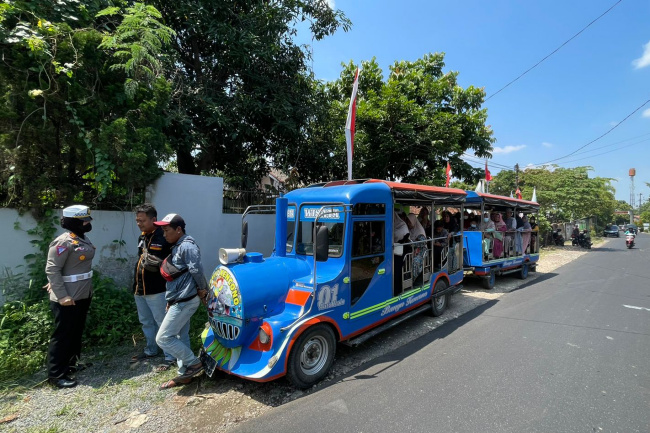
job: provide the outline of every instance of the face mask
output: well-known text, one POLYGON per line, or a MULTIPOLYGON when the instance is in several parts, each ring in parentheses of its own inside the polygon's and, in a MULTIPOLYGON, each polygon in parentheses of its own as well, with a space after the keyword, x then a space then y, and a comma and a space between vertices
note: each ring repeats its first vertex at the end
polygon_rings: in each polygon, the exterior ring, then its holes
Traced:
POLYGON ((90 232, 92 229, 92 224, 90 223, 81 227, 84 233, 90 232))
POLYGON ((465 214, 464 219, 467 220, 468 218, 467 214, 466 216, 465 214))
POLYGON ((487 222, 485 223, 489 222, 489 218, 484 218, 484 222, 487 222))
POLYGON ((520 218, 523 218, 524 214, 522 213, 520 213, 518 214, 520 218))
POLYGON ((476 224, 474 223, 472 223, 471 226, 472 228, 476 228, 476 224))

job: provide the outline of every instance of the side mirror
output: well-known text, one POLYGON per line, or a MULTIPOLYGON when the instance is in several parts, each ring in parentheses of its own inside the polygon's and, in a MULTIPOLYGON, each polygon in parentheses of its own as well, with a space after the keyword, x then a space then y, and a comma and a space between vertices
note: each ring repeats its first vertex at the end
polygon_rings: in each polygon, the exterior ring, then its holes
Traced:
POLYGON ((320 226, 316 228, 316 235, 315 237, 316 243, 315 260, 323 262, 323 261, 327 261, 328 257, 329 245, 329 237, 328 228, 325 226, 320 226))
POLYGON ((244 221, 242 225, 241 244, 241 248, 246 248, 247 244, 248 230, 248 222, 244 221))

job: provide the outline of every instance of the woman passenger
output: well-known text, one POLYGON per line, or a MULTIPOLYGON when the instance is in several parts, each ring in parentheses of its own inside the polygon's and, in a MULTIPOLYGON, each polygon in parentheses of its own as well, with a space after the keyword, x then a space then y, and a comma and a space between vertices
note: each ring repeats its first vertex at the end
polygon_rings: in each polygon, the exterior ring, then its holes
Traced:
POLYGON ((414 281, 422 272, 424 256, 427 250, 426 247, 426 237, 424 229, 413 212, 408 215, 407 224, 409 228, 411 241, 416 243, 412 245, 413 251, 413 256, 412 277, 414 281))
POLYGON ((496 258, 500 258, 503 253, 503 244, 504 234, 507 230, 506 224, 502 219, 501 214, 493 211, 495 230, 494 234, 493 255, 496 258))

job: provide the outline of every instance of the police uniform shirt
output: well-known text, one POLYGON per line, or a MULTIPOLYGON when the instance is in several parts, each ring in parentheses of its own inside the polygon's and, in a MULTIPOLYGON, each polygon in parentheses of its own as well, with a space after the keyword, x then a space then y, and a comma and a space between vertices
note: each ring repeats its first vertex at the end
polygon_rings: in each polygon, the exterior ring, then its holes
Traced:
POLYGON ((95 254, 95 247, 87 237, 81 238, 73 233, 67 232, 58 237, 50 244, 47 262, 45 269, 50 286, 50 300, 56 302, 68 296, 75 300, 90 298, 92 294, 92 278, 82 280, 74 282, 64 282, 62 276, 85 274, 91 271, 92 261, 95 254))

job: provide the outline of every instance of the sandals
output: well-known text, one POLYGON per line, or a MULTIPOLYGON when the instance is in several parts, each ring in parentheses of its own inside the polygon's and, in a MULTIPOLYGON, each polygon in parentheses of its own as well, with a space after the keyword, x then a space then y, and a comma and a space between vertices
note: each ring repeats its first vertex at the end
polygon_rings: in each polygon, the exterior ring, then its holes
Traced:
POLYGON ((164 362, 157 365, 154 370, 156 372, 163 372, 167 371, 175 365, 176 365, 176 361, 172 360, 169 361, 165 360, 164 362))
POLYGON ((152 359, 157 357, 159 355, 149 355, 143 352, 144 353, 138 354, 140 355, 135 355, 130 359, 130 363, 135 363, 152 359))
POLYGON ((178 376, 160 385, 159 390, 164 390, 176 387, 183 385, 188 384, 192 381, 192 378, 185 378, 181 376, 178 376))
POLYGON ((200 361, 192 365, 187 367, 184 373, 180 376, 178 377, 183 378, 189 378, 189 379, 200 376, 204 371, 204 367, 202 362, 200 361))

